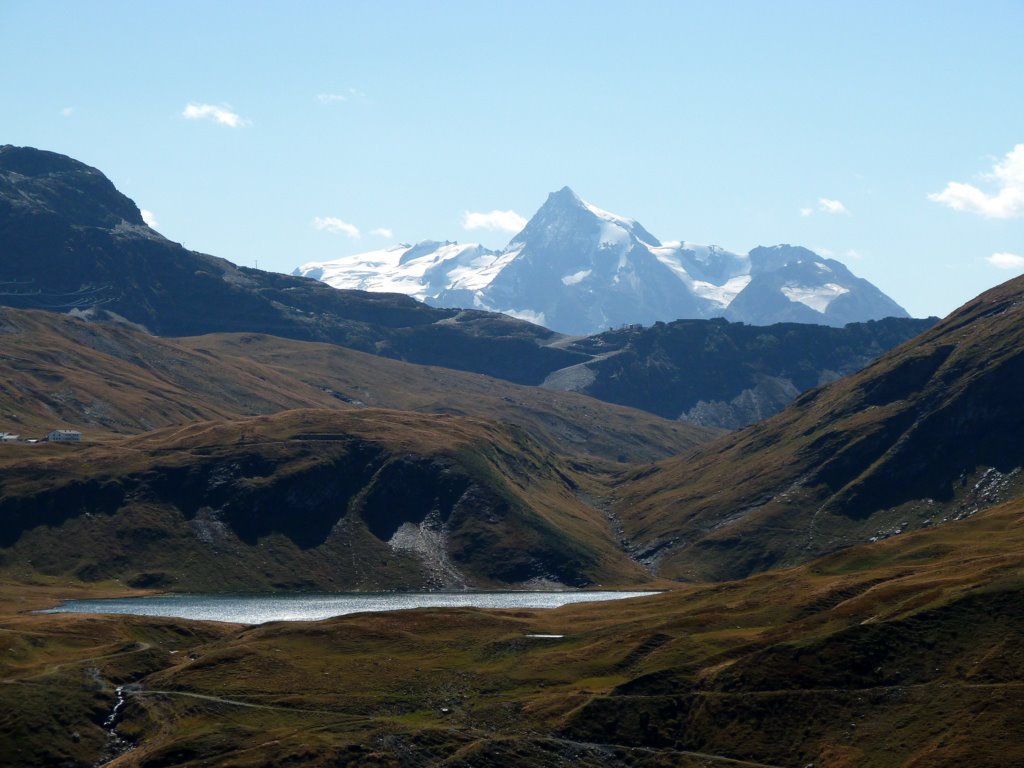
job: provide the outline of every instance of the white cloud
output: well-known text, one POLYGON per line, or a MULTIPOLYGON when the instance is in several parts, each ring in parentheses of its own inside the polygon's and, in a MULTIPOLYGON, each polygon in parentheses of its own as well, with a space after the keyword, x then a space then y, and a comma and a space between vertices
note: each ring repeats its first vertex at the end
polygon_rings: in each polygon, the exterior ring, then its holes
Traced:
POLYGON ((480 212, 464 212, 463 221, 463 226, 465 230, 485 229, 493 231, 502 231, 517 233, 526 225, 527 219, 512 210, 501 211, 495 210, 488 213, 480 212))
POLYGON ((328 105, 340 102, 357 101, 365 101, 366 97, 364 93, 355 88, 350 87, 342 93, 325 92, 317 94, 316 98, 321 104, 328 105))
POLYGON ((816 211, 829 214, 849 214, 848 210, 842 202, 837 200, 822 197, 817 200, 817 208, 807 207, 801 207, 799 211, 800 217, 811 217, 816 211))
POLYGON ((74 108, 70 106, 64 107, 61 111, 61 115, 65 117, 70 117, 74 112, 74 108))
POLYGON ((393 239, 394 235, 392 229, 384 227, 382 227, 371 230, 369 234, 379 236, 388 239, 393 239))
POLYGON ((993 183, 997 189, 993 194, 989 194, 974 185, 950 181, 942 192, 928 194, 928 199, 941 203, 953 209, 977 214, 987 218, 1003 219, 1024 217, 1024 144, 1017 144, 1005 157, 1002 161, 996 163, 990 173, 981 174, 981 178, 993 183))
POLYGON ((1024 256, 1017 255, 1005 252, 1001 252, 993 254, 986 259, 991 265, 1001 269, 1012 270, 1020 270, 1024 269, 1024 256))
POLYGON ((354 225, 335 217, 315 217, 313 220, 313 225, 316 229, 334 233, 344 234, 351 238, 356 239, 361 237, 360 230, 354 225))
POLYGON ((147 226, 154 229, 158 228, 159 224, 154 213, 146 209, 141 209, 141 216, 147 226))
POLYGON ((848 214, 849 212, 842 202, 832 199, 821 197, 818 201, 818 209, 823 212, 831 214, 848 214))
POLYGON ((241 127, 251 124, 248 120, 242 118, 236 113, 225 107, 207 104, 197 104, 189 103, 182 113, 183 117, 190 120, 205 119, 213 119, 216 123, 233 128, 241 127))

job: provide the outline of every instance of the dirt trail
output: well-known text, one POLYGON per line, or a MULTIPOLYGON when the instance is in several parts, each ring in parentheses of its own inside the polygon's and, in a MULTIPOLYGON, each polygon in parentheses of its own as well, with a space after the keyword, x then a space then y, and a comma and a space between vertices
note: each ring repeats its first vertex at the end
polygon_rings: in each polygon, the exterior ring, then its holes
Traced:
POLYGON ((302 708, 268 704, 263 704, 232 699, 211 695, 184 691, 153 689, 135 689, 126 691, 128 697, 163 696, 176 696, 246 708, 287 712, 291 713, 324 715, 339 718, 350 718, 353 723, 362 723, 369 722, 369 719, 332 710, 302 708))

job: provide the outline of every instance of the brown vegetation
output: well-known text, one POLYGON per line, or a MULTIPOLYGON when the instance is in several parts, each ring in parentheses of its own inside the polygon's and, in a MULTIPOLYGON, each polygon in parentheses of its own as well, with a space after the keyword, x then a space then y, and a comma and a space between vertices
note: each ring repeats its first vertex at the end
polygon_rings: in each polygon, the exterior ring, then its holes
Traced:
POLYGON ((649 598, 541 611, 420 610, 398 614, 354 615, 317 623, 280 623, 248 628, 140 618, 16 614, 64 591, 53 586, 3 594, 0 630, 12 651, 0 658, 0 694, 7 698, 0 751, 12 766, 64 761, 71 765, 89 765, 105 746, 102 720, 113 704, 113 684, 133 683, 118 731, 138 745, 111 765, 280 765, 639 766, 794 765, 839 766, 1006 766, 1024 761, 1017 732, 1024 675, 1022 588, 1024 581, 1024 503, 1015 502, 949 525, 843 551, 801 567, 727 583, 694 585, 649 598), (563 639, 530 639, 530 633, 563 634, 563 639))
POLYGON ((805 394, 779 415, 680 457, 622 475, 615 506, 628 535, 663 577, 692 579, 733 577, 796 562, 848 545, 953 520, 1023 493, 1024 417, 1019 392, 1024 373, 1024 278, 1018 278, 983 294, 918 338, 888 353, 861 372, 805 394))
POLYGON ((461 417, 363 409, 343 411, 294 410, 267 417, 195 423, 95 445, 14 447, 6 451, 0 501, 0 569, 10 577, 31 581, 33 573, 96 582, 118 579, 131 584, 192 589, 365 589, 514 584, 538 580, 578 585, 605 582, 623 583, 646 579, 646 572, 620 549, 605 513, 587 503, 595 481, 512 426, 461 417))
POLYGON ((504 421, 526 428, 546 446, 561 453, 637 462, 650 461, 687 449, 718 435, 720 431, 668 421, 631 408, 606 404, 584 396, 517 385, 487 376, 399 362, 328 344, 295 341, 262 334, 223 334, 175 339, 156 338, 124 325, 92 323, 46 312, 0 309, 0 347, 5 363, 5 375, 0 381, 0 431, 41 435, 58 424, 84 429, 89 437, 133 433, 200 420, 266 414, 297 408, 346 410, 367 407, 474 416, 504 421))

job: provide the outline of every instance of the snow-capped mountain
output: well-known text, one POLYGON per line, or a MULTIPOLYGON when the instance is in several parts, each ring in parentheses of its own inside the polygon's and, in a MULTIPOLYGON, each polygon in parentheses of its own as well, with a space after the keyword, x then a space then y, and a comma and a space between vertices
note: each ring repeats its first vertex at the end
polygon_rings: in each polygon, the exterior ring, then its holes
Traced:
POLYGON ((292 274, 318 279, 336 288, 403 293, 422 301, 436 305, 439 297, 448 293, 473 295, 486 287, 511 259, 512 255, 489 250, 478 244, 460 244, 456 242, 425 241, 415 245, 400 244, 386 249, 353 255, 322 263, 308 263, 296 270, 292 274))
POLYGON ((781 245, 738 254, 717 247, 679 241, 662 243, 634 220, 612 214, 583 201, 568 186, 552 194, 519 234, 500 252, 477 245, 430 241, 303 265, 294 274, 319 279, 335 287, 405 293, 434 306, 475 308, 503 312, 570 334, 588 334, 627 324, 642 324, 679 319, 721 317, 760 325, 788 321, 835 325, 891 316, 906 317, 906 311, 870 283, 853 275, 844 265, 800 247, 781 245))
POLYGON ((750 266, 749 283, 730 303, 724 316, 730 319, 760 325, 778 322, 801 322, 842 326, 847 323, 889 317, 909 317, 905 310, 865 279, 856 277, 839 261, 824 258, 805 248, 787 245, 778 245, 769 248, 761 247, 753 249, 749 255, 750 266))

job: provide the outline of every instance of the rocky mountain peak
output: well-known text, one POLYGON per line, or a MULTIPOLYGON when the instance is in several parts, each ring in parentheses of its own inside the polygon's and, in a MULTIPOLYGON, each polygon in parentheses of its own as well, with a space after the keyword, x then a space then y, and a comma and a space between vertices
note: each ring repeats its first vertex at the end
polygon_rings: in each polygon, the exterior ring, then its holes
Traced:
POLYGON ((549 194, 545 206, 549 205, 582 207, 584 204, 577 194, 567 185, 560 189, 549 194))
POLYGON ((772 246, 759 246, 751 250, 749 254, 752 273, 774 271, 783 267, 804 262, 819 262, 823 260, 821 256, 808 249, 801 246, 795 246, 788 244, 780 244, 772 246))
POLYGON ((44 211, 73 226, 92 227, 111 229, 123 223, 145 227, 140 210, 128 197, 120 193, 102 172, 81 162, 60 154, 28 147, 0 146, 0 197, 6 205, 44 211))
POLYGON ((566 186, 557 191, 550 193, 546 201, 509 245, 510 250, 521 244, 548 247, 557 246, 569 249, 589 249, 595 237, 605 246, 623 244, 627 241, 636 241, 651 246, 660 246, 660 241, 634 220, 605 211, 583 200, 570 187, 566 186))

